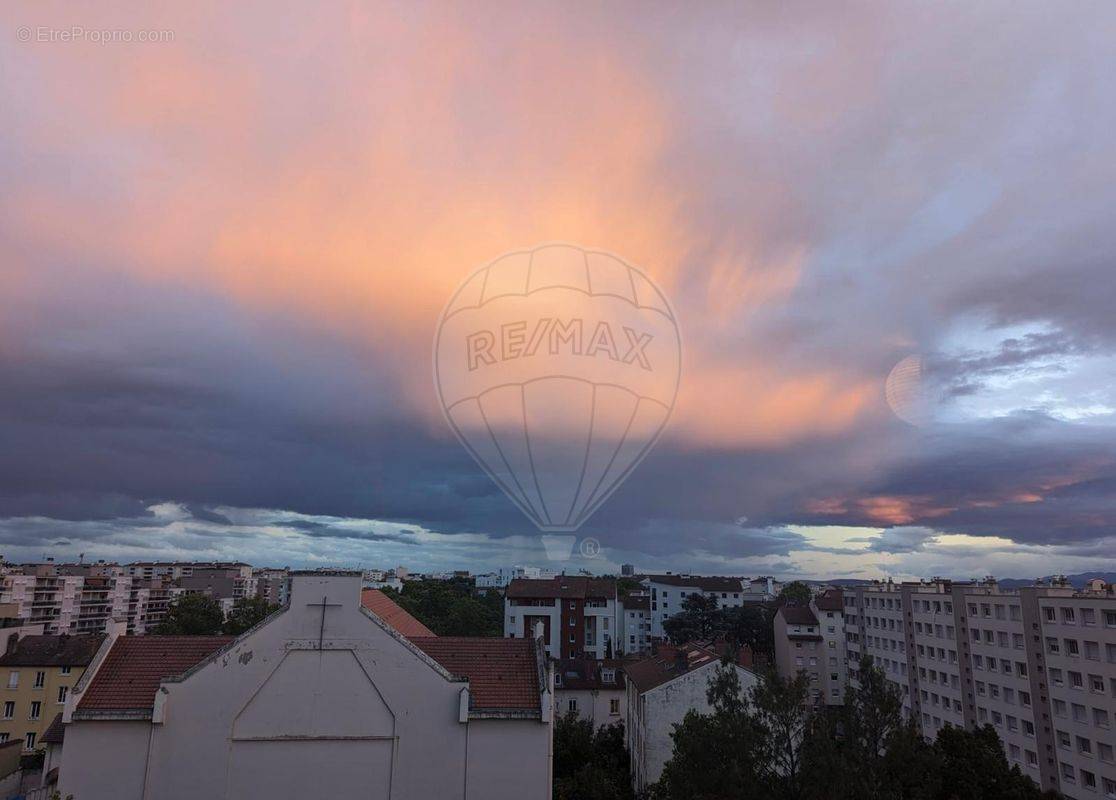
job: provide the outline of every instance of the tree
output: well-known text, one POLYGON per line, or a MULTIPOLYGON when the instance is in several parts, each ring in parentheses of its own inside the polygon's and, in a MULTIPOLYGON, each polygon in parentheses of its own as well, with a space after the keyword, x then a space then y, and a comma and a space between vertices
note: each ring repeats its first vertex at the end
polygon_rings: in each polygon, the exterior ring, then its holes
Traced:
POLYGON ((664 767, 661 777, 652 790, 653 800, 739 800, 764 796, 756 791, 760 785, 760 743, 764 733, 750 712, 748 699, 743 691, 735 665, 726 656, 711 677, 707 691, 707 700, 712 707, 712 714, 704 715, 691 710, 671 734, 674 746, 672 757, 664 767))
POLYGON ((578 717, 575 711, 556 719, 554 738, 554 800, 634 800, 631 782, 628 754, 624 744, 624 730, 622 722, 594 730, 592 721, 578 717))
POLYGON ((280 607, 268 602, 264 597, 255 597, 241 598, 236 600, 225 621, 223 627, 225 634, 238 636, 253 627, 280 607))
POLYGON ((694 592, 683 600, 680 612, 663 621, 664 630, 672 643, 679 645, 692 640, 710 640, 723 630, 723 617, 719 612, 717 598, 694 592))
POLYGON ((948 726, 940 730, 933 747, 941 763, 940 787, 936 796, 937 800, 1037 800, 1058 795, 1051 792, 1043 793, 1037 785, 1016 766, 1009 765, 995 728, 987 724, 973 731, 948 726))
POLYGON ((728 640, 737 646, 746 645, 756 654, 765 654, 773 658, 774 648, 773 615, 770 606, 763 604, 748 604, 741 606, 721 609, 721 629, 728 640))
POLYGON ((156 635, 215 635, 220 633, 224 619, 224 614, 218 601, 206 594, 200 593, 192 593, 179 596, 170 606, 164 619, 154 630, 156 635))
POLYGON ((494 637, 503 635, 503 599, 497 591, 489 591, 479 597, 474 595, 472 582, 463 578, 456 578, 447 581, 435 580, 409 581, 404 584, 401 593, 387 587, 383 590, 391 599, 419 620, 439 636, 473 636, 494 637))
POLYGON ((770 797, 791 800, 800 797, 800 747, 807 731, 810 715, 808 702, 809 678, 805 672, 801 672, 792 679, 784 679, 773 673, 766 675, 753 690, 752 700, 758 725, 766 734, 761 741, 761 762, 764 766, 764 783, 769 786, 770 797))
POLYGON ((812 598, 812 592, 809 586, 805 583, 801 581, 794 581, 783 586, 778 596, 778 600, 782 602, 794 604, 808 604, 812 598))

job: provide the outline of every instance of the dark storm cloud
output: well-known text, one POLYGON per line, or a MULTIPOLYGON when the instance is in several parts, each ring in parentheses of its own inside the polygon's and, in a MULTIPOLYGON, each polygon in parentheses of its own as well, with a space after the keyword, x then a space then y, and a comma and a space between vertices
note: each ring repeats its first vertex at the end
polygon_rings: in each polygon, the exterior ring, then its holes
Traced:
POLYGON ((231 525, 234 523, 226 516, 199 505, 195 504, 188 504, 184 507, 191 514, 193 518, 205 522, 209 522, 224 525, 231 525))
MULTIPOLYGON (((764 394, 763 380, 806 376, 772 400, 772 435, 735 439, 726 413, 724 437, 689 438, 680 422, 582 530, 607 546, 664 558, 700 551, 716 556, 773 558, 772 567, 791 568, 790 552, 850 553, 815 545, 790 525, 846 525, 891 529, 865 543, 872 553, 919 554, 939 531, 1057 544, 1100 558, 1116 524, 1116 436, 1112 428, 1027 414, 913 430, 889 416, 881 400, 883 376, 905 354, 925 352, 955 398, 977 396, 999 377, 1116 353, 1114 117, 1111 107, 1111 7, 1090 6, 1091 13, 989 4, 968 11, 901 3, 862 14, 762 4, 663 16, 610 10, 632 33, 595 50, 580 35, 601 20, 578 15, 553 31, 617 62, 629 62, 653 90, 645 102, 649 124, 632 144, 659 143, 648 159, 589 182, 606 185, 641 166, 651 173, 632 190, 641 211, 660 191, 678 217, 675 297, 691 364, 707 358, 769 367, 729 403, 764 394), (837 402, 816 373, 831 373, 876 393, 841 425, 783 433, 837 402), (1004 335, 994 348, 940 352, 958 319, 983 314, 989 327, 1033 326, 1043 331, 1004 335), (822 400, 795 412, 796 403, 811 392, 822 400)), ((0 281, 0 511, 4 545, 164 547, 196 552, 239 533, 218 507, 401 522, 444 533, 485 532, 498 539, 536 532, 427 409, 417 408, 411 376, 429 374, 429 337, 442 283, 417 281, 394 293, 392 263, 363 259, 363 240, 320 213, 308 256, 275 266, 265 258, 276 219, 292 225, 304 208, 289 198, 274 216, 252 217, 292 176, 323 175, 286 154, 288 125, 250 148, 267 178, 238 228, 205 227, 206 212, 223 214, 218 187, 191 194, 197 178, 229 170, 220 156, 243 120, 198 130, 156 117, 115 129, 102 117, 75 150, 28 160, 20 150, 59 148, 53 96, 24 88, 63 84, 37 72, 50 54, 26 48, 6 55, 0 116, 22 113, 40 123, 8 127, 28 137, 0 151, 9 208, 30 208, 28 218, 0 218, 0 245, 8 260, 0 281), (188 188, 166 201, 191 241, 115 238, 109 229, 71 245, 71 229, 100 208, 117 208, 128 232, 166 224, 143 208, 147 183, 119 165, 152 153, 162 182, 188 188), (389 276, 358 292, 356 305, 389 297, 364 315, 344 319, 331 294, 300 296, 319 281, 347 299, 351 284, 329 284, 329 271, 389 276), (151 504, 181 502, 196 522, 168 535, 151 504), (186 148, 197 132, 217 139, 217 155, 186 148), (56 217, 54 230, 31 226, 50 190, 41 215, 56 217), (318 240, 346 251, 319 258, 318 240), (415 326, 393 325, 389 310, 415 326)), ((440 187, 468 157, 489 168, 485 152, 461 151, 462 131, 494 131, 521 119, 471 85, 451 106, 460 115, 447 153, 420 141, 421 164, 402 167, 401 187, 432 173, 440 187)), ((273 75, 266 65, 252 65, 276 106, 227 104, 269 121, 271 113, 315 102, 322 75, 273 75)), ((414 538, 295 518, 275 523, 309 538, 410 545, 414 538)), ((380 128, 345 115, 325 149, 371 141, 380 128)), ((542 185, 537 173, 517 174, 516 148, 501 140, 496 159, 511 184, 542 185)), ((386 226, 360 205, 342 209, 358 229, 386 226)), ((142 110, 152 104, 112 94, 97 107, 142 110)), ((463 239, 488 223, 477 218, 444 225, 463 239)), ((605 127, 588 140, 569 133, 580 151, 612 137, 605 127)), ((412 247, 410 230, 386 237, 397 250, 412 247)), ((553 160, 533 134, 526 149, 553 160)), ((560 197, 564 209, 582 199, 577 191, 560 197)), ((390 194, 374 174, 374 195, 390 194)), ((479 188, 466 171, 467 197, 479 188)), ((726 392, 712 383, 695 394, 726 392)))

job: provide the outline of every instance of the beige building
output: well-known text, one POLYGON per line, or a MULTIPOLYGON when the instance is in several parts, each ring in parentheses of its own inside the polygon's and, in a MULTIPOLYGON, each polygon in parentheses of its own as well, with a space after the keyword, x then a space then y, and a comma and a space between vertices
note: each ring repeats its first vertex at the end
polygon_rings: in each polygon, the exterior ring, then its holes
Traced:
POLYGON ((539 641, 528 638, 405 637, 362 605, 360 572, 293 573, 289 604, 241 637, 120 637, 105 643, 67 704, 58 790, 84 800, 235 798, 447 798, 495 800, 550 797, 553 702, 552 674, 539 641))
POLYGON ((573 714, 591 721, 595 727, 622 722, 626 719, 625 683, 621 660, 568 659, 554 662, 554 681, 557 715, 573 714))
POLYGON ((33 635, 22 637, 10 637, 5 653, 0 658, 0 743, 22 739, 24 751, 29 752, 42 746, 41 738, 56 716, 62 712, 69 693, 79 680, 104 639, 104 635, 84 636, 33 635))
POLYGON ((778 609, 773 620, 775 661, 777 672, 786 679, 801 673, 808 675, 810 683, 809 693, 813 704, 838 705, 843 703, 845 690, 848 684, 848 663, 844 624, 844 602, 840 590, 831 589, 811 598, 809 605, 785 605, 778 609))
POLYGON ((1054 789, 1075 800, 1116 796, 1116 590, 1098 581, 1083 592, 1062 584, 1003 590, 991 578, 979 583, 958 583, 936 579, 918 583, 881 583, 844 589, 846 640, 852 681, 860 655, 870 655, 902 693, 905 710, 920 723, 923 734, 932 738, 943 725, 973 727, 989 723, 997 730, 1008 758, 1044 789, 1054 789))

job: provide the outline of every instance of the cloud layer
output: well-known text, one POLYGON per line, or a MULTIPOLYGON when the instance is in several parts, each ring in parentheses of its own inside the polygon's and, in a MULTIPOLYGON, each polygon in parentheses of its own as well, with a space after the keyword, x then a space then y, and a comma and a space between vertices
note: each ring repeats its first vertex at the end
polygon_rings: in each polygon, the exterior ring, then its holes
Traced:
POLYGON ((683 333, 685 371, 674 418, 661 444, 583 530, 623 558, 717 571, 824 568, 816 550, 856 550, 842 570, 948 567, 949 536, 967 536, 956 566, 1002 564, 1003 543, 1111 565, 1116 479, 1116 306, 1112 84, 1116 11, 1101 2, 1069 13, 1055 6, 986 3, 976 8, 899 4, 860 10, 715 3, 699 11, 617 5, 574 13, 493 3, 478 9, 362 4, 279 12, 267 5, 175 11, 105 7, 97 15, 62 4, 29 4, 8 15, 13 28, 171 29, 172 43, 0 42, 0 248, 0 528, 11 554, 71 545, 111 553, 141 547, 239 557, 251 550, 236 510, 269 509, 313 524, 280 526, 290 560, 346 559, 420 551, 391 526, 425 531, 441 551, 409 558, 513 560, 482 542, 518 541, 533 529, 451 438, 429 381, 431 336, 446 299, 471 270, 512 249, 557 239, 610 250, 643 267, 673 299, 683 333), (920 430, 896 418, 884 401, 883 381, 897 361, 922 353, 936 405, 933 423, 920 430), (332 519, 362 520, 373 528, 340 536, 332 519), (800 531, 857 529, 850 543, 800 531), (174 507, 189 518, 164 526, 153 509, 174 507))

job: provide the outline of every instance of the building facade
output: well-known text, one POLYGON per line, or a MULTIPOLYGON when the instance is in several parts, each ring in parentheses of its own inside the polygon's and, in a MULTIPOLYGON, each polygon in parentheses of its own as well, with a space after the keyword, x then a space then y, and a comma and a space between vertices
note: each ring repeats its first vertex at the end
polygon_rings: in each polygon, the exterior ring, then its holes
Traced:
POLYGON ((557 715, 573 714, 591 721, 595 727, 623 722, 626 718, 625 683, 621 660, 615 660, 568 659, 554 662, 554 683, 557 715))
POLYGON ((901 693, 905 711, 918 722, 924 735, 932 739, 944 725, 972 727, 990 724, 997 730, 1008 759, 1044 789, 1056 789, 1069 798, 1116 797, 1116 754, 1114 750, 1116 715, 1116 591, 1101 582, 1082 592, 1065 585, 1035 586, 1012 590, 1001 589, 994 580, 962 584, 938 579, 917 583, 881 583, 844 589, 846 643, 852 682, 860 656, 869 655, 901 693))
MULTIPOLYGON (((637 793, 643 792, 660 778, 663 768, 673 753, 672 727, 682 722, 687 712, 709 713, 710 708, 706 694, 709 681, 721 661, 717 652, 703 645, 691 643, 678 648, 663 645, 655 656, 625 665, 624 669, 627 680, 625 703, 627 708, 625 734, 630 759, 634 787, 637 793)), ((747 693, 757 684, 757 677, 748 669, 736 665, 742 689, 747 693)))
POLYGON ((749 601, 750 592, 745 589, 743 579, 730 577, 707 577, 687 575, 664 574, 647 576, 641 581, 650 598, 650 634, 653 639, 666 639, 663 624, 664 620, 682 611, 682 602, 693 593, 716 598, 719 607, 738 607, 749 601))
POLYGON ((541 629, 543 641, 551 658, 558 659, 594 658, 603 659, 615 656, 617 643, 614 639, 620 632, 620 607, 618 602, 616 582, 611 579, 560 575, 548 580, 515 579, 509 584, 505 594, 504 635, 508 638, 533 638, 537 629, 541 629))
POLYGON ((241 637, 119 637, 104 645, 64 710, 65 741, 58 781, 58 791, 86 800, 236 798, 358 797, 376 799, 426 797, 503 799, 550 798, 553 697, 552 676, 540 644, 530 640, 405 637, 361 605, 361 573, 294 573, 289 605, 241 637))
POLYGON ((46 635, 9 638, 7 649, 0 658, 0 701, 2 708, 0 715, 0 743, 21 738, 25 752, 33 752, 42 746, 42 736, 58 713, 63 710, 72 688, 76 685, 104 639, 104 635, 84 636, 46 635))

